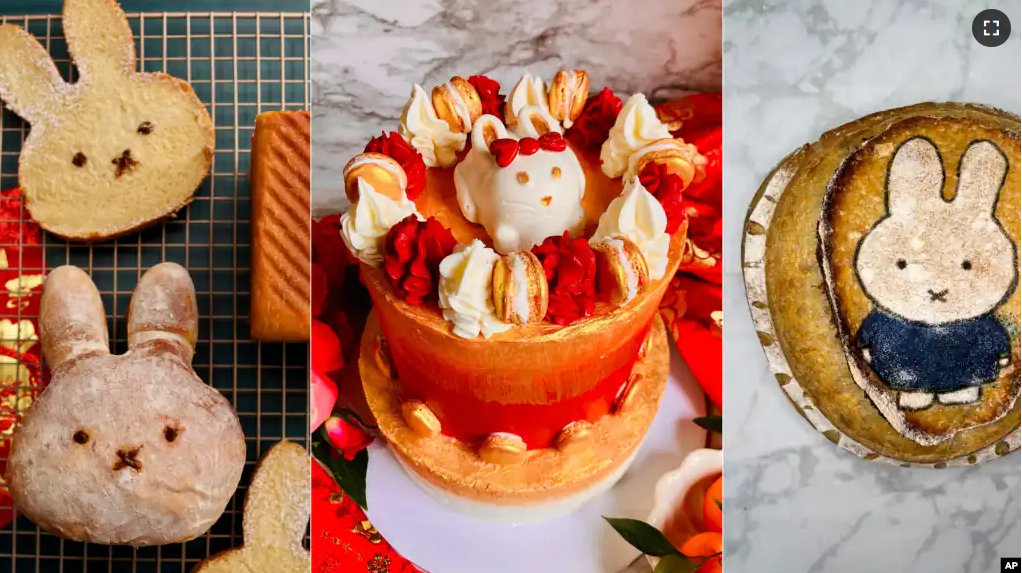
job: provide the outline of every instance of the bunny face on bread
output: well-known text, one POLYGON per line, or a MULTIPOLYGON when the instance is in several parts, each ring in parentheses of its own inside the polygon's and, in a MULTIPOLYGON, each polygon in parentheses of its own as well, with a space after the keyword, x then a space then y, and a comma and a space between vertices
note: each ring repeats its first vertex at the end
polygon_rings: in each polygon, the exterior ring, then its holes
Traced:
POLYGON ((72 240, 104 239, 122 235, 174 214, 188 203, 210 169, 214 146, 214 129, 207 110, 186 82, 161 73, 137 73, 133 38, 125 15, 114 0, 65 0, 63 26, 69 50, 80 74, 77 83, 64 82, 43 46, 24 30, 12 25, 0 26, 0 96, 13 111, 32 125, 20 157, 19 181, 26 198, 26 208, 45 230, 72 240))
POLYGON ((971 319, 988 313, 1001 305, 1013 291, 1018 278, 1017 247, 994 216, 994 211, 1007 168, 1007 158, 992 142, 975 141, 960 159, 958 190, 954 199, 948 202, 942 195, 945 180, 942 159, 936 147, 925 138, 917 137, 902 143, 891 162, 888 179, 888 216, 871 229, 861 242, 856 254, 855 267, 863 289, 875 305, 907 320, 924 324, 936 325, 971 319))
POLYGON ((559 236, 567 230, 574 234, 581 232, 586 217, 581 203, 585 190, 585 174, 576 156, 560 133, 560 126, 546 111, 538 107, 525 107, 519 113, 520 120, 515 135, 509 134, 500 119, 486 114, 477 120, 472 129, 472 149, 454 171, 458 202, 465 217, 471 222, 481 224, 493 240, 495 250, 504 253, 528 250, 550 236, 559 236))
POLYGON ((176 264, 164 263, 151 268, 139 281, 128 310, 128 352, 118 356, 109 352, 105 313, 96 287, 81 269, 67 266, 54 269, 46 279, 40 307, 39 328, 44 357, 51 369, 51 383, 34 404, 13 436, 6 478, 14 504, 39 526, 65 538, 93 543, 143 546, 182 542, 202 534, 220 517, 239 483, 245 460, 246 445, 238 419, 227 399, 196 376, 191 364, 197 331, 197 308, 193 284, 186 270, 176 264))

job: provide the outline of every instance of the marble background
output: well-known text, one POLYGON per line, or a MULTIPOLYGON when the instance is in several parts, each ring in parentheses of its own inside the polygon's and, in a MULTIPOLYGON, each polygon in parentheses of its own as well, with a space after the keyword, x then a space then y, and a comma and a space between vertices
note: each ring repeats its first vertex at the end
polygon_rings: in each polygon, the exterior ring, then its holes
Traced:
POLYGON ((429 88, 454 76, 484 73, 500 82, 506 94, 525 70, 549 80, 558 69, 573 67, 589 70, 593 88, 610 87, 624 95, 639 91, 663 98, 680 91, 721 89, 721 0, 403 0, 314 0, 312 4, 313 162, 313 212, 318 216, 341 210, 348 204, 343 194, 342 171, 349 158, 361 151, 370 137, 397 128, 401 110, 415 82, 429 88))
POLYGON ((908 469, 868 463, 838 449, 795 413, 768 370, 748 313, 740 270, 739 248, 745 211, 761 180, 785 154, 827 130, 871 112, 924 101, 953 100, 985 103, 1020 112, 1020 37, 1022 17, 1018 0, 725 0, 725 154, 726 312, 725 377, 726 568, 733 572, 850 573, 985 573, 998 570, 1000 557, 1020 556, 1020 457, 1018 452, 980 467, 949 470, 908 469), (995 7, 1007 13, 1015 28, 1008 43, 997 48, 981 47, 971 35, 971 21, 980 10, 995 7))

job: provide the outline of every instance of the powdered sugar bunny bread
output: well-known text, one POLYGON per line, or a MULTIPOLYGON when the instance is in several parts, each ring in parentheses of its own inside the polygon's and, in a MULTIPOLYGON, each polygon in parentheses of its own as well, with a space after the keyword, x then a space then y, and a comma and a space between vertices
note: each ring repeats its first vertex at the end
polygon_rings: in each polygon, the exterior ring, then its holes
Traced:
POLYGON ((127 314, 129 351, 119 356, 109 353, 105 314, 97 288, 82 270, 67 265, 53 270, 45 281, 40 310, 39 327, 44 357, 52 371, 51 382, 29 411, 13 437, 6 478, 15 505, 40 527, 69 539, 103 544, 152 545, 182 542, 202 534, 220 517, 239 483, 245 460, 245 443, 240 424, 230 404, 220 393, 203 383, 191 366, 197 331, 197 309, 194 288, 187 271, 176 264, 164 263, 151 268, 138 282, 127 314))
POLYGON ((199 564, 192 573, 309 573, 311 565, 311 555, 303 546, 303 539, 311 514, 311 458, 301 446, 285 440, 269 449, 259 463, 246 494, 243 523, 244 545, 219 554, 199 564))
POLYGON ((63 26, 69 50, 80 74, 76 84, 64 83, 43 46, 21 28, 10 25, 0 27, 0 96, 13 111, 32 125, 20 157, 19 179, 30 215, 46 230, 72 240, 99 240, 126 234, 174 214, 188 203, 210 169, 214 147, 214 128, 208 112, 187 83, 162 73, 137 73, 133 38, 124 13, 114 0, 65 0, 63 26))

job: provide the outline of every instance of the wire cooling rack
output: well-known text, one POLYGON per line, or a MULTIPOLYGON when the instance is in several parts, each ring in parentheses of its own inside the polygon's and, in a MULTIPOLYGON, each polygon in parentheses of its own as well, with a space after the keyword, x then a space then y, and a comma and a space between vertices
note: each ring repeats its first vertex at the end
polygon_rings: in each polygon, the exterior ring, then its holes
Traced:
MULTIPOLYGON (((259 455, 283 437, 306 444, 308 429, 308 344, 269 344, 250 341, 247 313, 249 308, 250 208, 248 181, 250 145, 256 114, 266 111, 309 108, 309 15, 305 13, 129 13, 141 70, 164 72, 188 80, 210 111, 216 126, 216 153, 211 175, 199 190, 193 203, 173 220, 128 237, 91 246, 70 244, 50 236, 43 237, 47 268, 71 263, 87 270, 102 293, 114 352, 126 351, 126 311, 137 280, 146 269, 164 260, 184 264, 196 284, 201 327, 194 362, 197 373, 234 403, 247 439, 248 461, 241 488, 222 517, 205 536, 184 544, 140 549, 99 546, 61 540, 43 532, 22 516, 0 531, 0 573, 186 573, 205 557, 240 544, 244 489, 259 455)), ((47 47, 65 78, 75 78, 58 16, 0 16, 0 22, 24 26, 47 47)), ((8 110, 0 108, 0 189, 16 187, 18 155, 28 128, 8 110)))

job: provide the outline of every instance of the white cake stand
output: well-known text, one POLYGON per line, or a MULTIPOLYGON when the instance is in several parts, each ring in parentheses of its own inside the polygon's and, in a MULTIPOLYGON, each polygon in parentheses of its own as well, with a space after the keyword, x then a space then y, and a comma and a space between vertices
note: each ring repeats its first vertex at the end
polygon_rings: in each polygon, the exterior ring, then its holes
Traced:
POLYGON ((381 440, 370 446, 366 493, 370 520, 386 540, 403 556, 430 573, 614 573, 626 567, 639 556, 639 552, 622 540, 601 516, 646 519, 653 507, 653 488, 662 475, 674 469, 689 452, 704 446, 707 433, 690 421, 705 413, 705 397, 672 343, 670 376, 659 410, 632 466, 617 485, 573 514, 550 521, 520 525, 511 525, 477 520, 452 510, 432 498, 411 480, 381 440))

